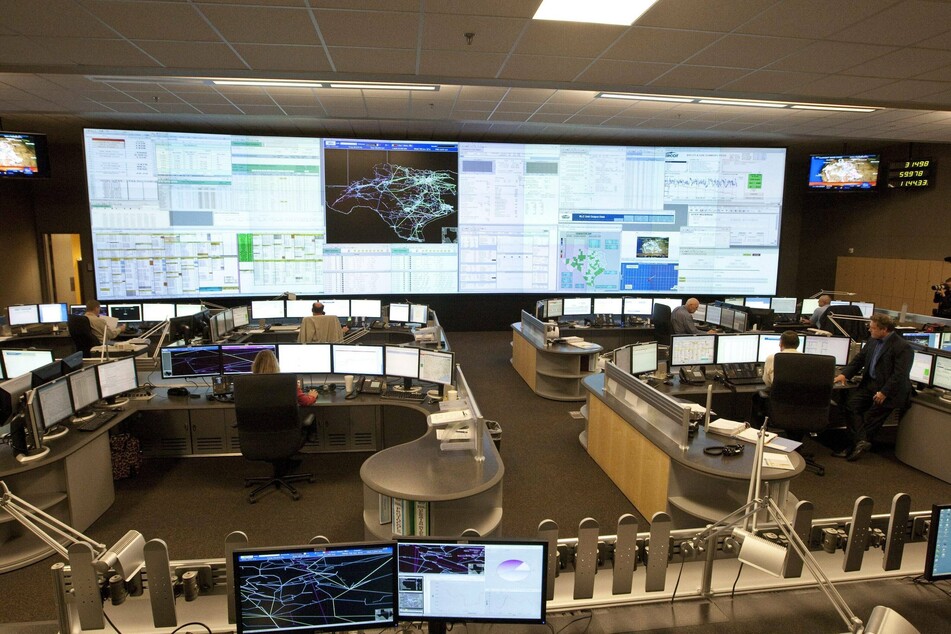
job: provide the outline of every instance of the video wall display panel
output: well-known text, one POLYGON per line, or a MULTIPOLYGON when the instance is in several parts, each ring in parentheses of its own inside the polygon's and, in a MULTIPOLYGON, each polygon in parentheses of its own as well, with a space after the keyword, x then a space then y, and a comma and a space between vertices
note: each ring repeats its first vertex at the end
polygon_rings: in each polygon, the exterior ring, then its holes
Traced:
POLYGON ((786 150, 782 148, 700 148, 334 139, 86 129, 84 139, 96 278, 96 296, 103 300, 276 296, 288 291, 308 295, 499 293, 773 295, 776 289, 786 150))

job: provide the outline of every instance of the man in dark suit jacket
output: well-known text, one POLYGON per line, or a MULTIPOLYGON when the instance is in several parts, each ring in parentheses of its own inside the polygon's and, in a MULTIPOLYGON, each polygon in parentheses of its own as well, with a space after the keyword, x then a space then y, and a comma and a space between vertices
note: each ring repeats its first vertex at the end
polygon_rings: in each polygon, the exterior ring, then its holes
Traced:
POLYGON ((849 396, 847 406, 853 420, 852 430, 853 446, 835 455, 854 461, 871 448, 871 439, 895 409, 906 408, 911 394, 911 384, 909 374, 913 359, 913 351, 907 342, 895 332, 895 320, 883 314, 875 314, 870 318, 869 327, 871 338, 856 356, 834 380, 842 384, 862 370, 863 374, 862 380, 849 396))

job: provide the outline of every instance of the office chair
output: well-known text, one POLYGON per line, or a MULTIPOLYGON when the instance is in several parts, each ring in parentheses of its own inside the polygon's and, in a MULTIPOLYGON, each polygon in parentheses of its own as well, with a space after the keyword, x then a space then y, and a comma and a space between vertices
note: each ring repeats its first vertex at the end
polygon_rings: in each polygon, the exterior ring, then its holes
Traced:
POLYGON ((92 331, 88 317, 84 315, 69 315, 67 321, 67 330, 77 350, 82 352, 83 357, 92 357, 91 348, 100 344, 92 331))
POLYGON ((850 305, 837 305, 828 307, 819 320, 818 328, 830 332, 837 337, 843 333, 832 322, 830 318, 836 315, 841 315, 845 317, 836 321, 849 337, 854 341, 862 342, 868 338, 868 319, 864 318, 859 307, 850 305))
MULTIPOLYGON (((835 358, 831 356, 800 353, 779 353, 774 356, 774 379, 768 395, 769 419, 770 427, 785 430, 785 435, 793 440, 802 441, 806 434, 812 434, 824 430, 829 424, 829 415, 835 369, 835 358)), ((824 467, 816 462, 811 455, 803 453, 801 445, 798 450, 805 460, 807 469, 824 476, 824 467)))
POLYGON ((305 421, 301 419, 297 398, 296 376, 292 374, 256 374, 234 376, 234 399, 239 445, 243 456, 248 459, 271 462, 274 474, 270 477, 245 478, 245 486, 259 485, 248 496, 249 502, 253 503, 270 489, 285 489, 295 501, 301 496, 291 483, 306 480, 313 483, 314 474, 290 474, 300 461, 294 458, 305 441, 305 421))
POLYGON ((651 317, 651 322, 654 328, 655 337, 659 345, 670 346, 672 333, 671 320, 671 309, 668 305, 656 303, 653 306, 651 317))
POLYGON ((333 315, 313 315, 302 318, 298 339, 298 343, 335 343, 343 340, 344 334, 338 317, 333 315))

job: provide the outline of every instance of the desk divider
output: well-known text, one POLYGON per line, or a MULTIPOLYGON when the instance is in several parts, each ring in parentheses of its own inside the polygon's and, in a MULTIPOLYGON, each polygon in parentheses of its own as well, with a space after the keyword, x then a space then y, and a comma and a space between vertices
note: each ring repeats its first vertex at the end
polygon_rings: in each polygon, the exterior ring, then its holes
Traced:
POLYGON ((621 369, 612 362, 608 362, 605 367, 605 382, 604 393, 618 401, 618 405, 638 415, 665 436, 677 444, 685 452, 688 447, 689 419, 690 408, 679 402, 672 397, 653 388, 621 369))

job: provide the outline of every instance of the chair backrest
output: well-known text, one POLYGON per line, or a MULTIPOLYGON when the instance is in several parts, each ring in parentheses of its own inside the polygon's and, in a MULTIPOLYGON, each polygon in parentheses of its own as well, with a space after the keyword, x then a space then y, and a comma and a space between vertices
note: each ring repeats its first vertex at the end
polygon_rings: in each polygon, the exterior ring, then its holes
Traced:
POLYGON ((830 321, 831 316, 840 315, 847 317, 847 319, 836 320, 837 322, 853 341, 863 341, 868 338, 868 321, 864 319, 861 310, 858 306, 848 305, 835 305, 829 307, 823 314, 819 321, 818 328, 828 331, 836 335, 840 335, 841 331, 830 321))
POLYGON ((246 458, 258 460, 276 460, 290 457, 300 449, 304 442, 303 427, 298 407, 296 377, 292 374, 259 374, 255 375, 239 375, 234 377, 234 401, 239 443, 242 453, 246 458))
POLYGON ((651 320, 655 333, 655 337, 660 345, 669 346, 671 341, 672 330, 671 323, 671 310, 670 305, 655 303, 652 310, 651 320))
POLYGON ((302 319, 299 337, 299 342, 304 343, 333 343, 342 341, 343 337, 343 331, 338 317, 333 315, 313 315, 302 319))
POLYGON ((77 351, 81 351, 84 357, 89 357, 91 354, 91 348, 100 344, 93 333, 91 327, 88 317, 84 315, 74 315, 70 314, 67 320, 67 330, 76 347, 77 351))
POLYGON ((822 430, 829 425, 829 413, 835 373, 835 360, 834 356, 799 353, 777 353, 774 358, 774 378, 769 394, 770 426, 791 431, 813 432, 822 430))

